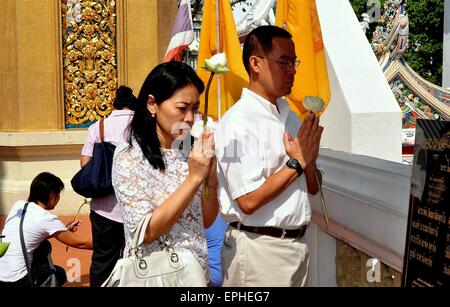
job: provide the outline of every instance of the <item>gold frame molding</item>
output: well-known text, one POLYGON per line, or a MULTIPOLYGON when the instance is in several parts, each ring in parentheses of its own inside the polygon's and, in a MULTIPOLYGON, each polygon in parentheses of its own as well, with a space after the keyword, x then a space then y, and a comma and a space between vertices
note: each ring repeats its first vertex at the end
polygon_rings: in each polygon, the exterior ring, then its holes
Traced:
POLYGON ((116 52, 117 56, 117 61, 118 85, 124 84, 128 84, 128 79, 126 67, 128 67, 127 58, 127 40, 126 36, 127 30, 127 18, 126 20, 127 13, 126 4, 126 0, 116 0, 117 36, 117 48, 116 52))

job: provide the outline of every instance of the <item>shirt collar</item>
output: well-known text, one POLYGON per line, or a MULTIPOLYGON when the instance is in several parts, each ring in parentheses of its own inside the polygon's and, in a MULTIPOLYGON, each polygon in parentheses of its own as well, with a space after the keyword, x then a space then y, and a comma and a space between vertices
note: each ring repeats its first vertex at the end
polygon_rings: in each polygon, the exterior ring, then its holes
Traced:
POLYGON ((244 87, 242 94, 242 96, 247 98, 255 102, 259 105, 263 107, 264 111, 269 113, 273 115, 284 123, 286 123, 290 109, 288 104, 284 98, 277 98, 277 104, 275 105, 266 99, 254 92, 244 87))
POLYGON ((130 110, 113 110, 109 116, 112 117, 116 116, 133 115, 134 113, 134 111, 130 110))
MULTIPOLYGON (((34 202, 31 202, 30 200, 29 205, 30 206, 32 206, 36 208, 41 211, 43 211, 41 210, 45 211, 47 210, 41 207, 41 206, 34 202)), ((25 204, 29 201, 25 201, 23 206, 25 206, 25 204)))

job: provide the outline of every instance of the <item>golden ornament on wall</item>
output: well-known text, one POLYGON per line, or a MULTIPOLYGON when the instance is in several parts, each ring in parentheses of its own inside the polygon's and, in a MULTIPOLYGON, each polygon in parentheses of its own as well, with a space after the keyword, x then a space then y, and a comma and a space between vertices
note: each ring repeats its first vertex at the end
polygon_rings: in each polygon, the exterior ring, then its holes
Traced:
POLYGON ((65 123, 67 128, 86 126, 108 115, 111 111, 117 85, 116 36, 116 0, 108 0, 88 1, 82 0, 61 0, 63 48, 63 71, 65 114, 65 123))

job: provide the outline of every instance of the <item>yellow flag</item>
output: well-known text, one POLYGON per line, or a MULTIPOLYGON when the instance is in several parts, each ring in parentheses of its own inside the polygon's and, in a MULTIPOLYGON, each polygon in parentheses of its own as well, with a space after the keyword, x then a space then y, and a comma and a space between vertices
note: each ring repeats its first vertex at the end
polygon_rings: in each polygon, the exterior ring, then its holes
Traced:
MULTIPOLYGON (((197 73, 206 85, 211 73, 200 68, 203 64, 205 60, 217 53, 216 35, 217 31, 216 18, 216 2, 219 2, 219 35, 220 39, 219 52, 225 53, 227 58, 227 66, 230 71, 220 75, 221 83, 220 82, 221 102, 220 111, 222 115, 239 99, 243 88, 248 86, 248 76, 242 62, 242 53, 229 0, 205 0, 203 9, 199 51, 198 56, 198 66, 197 73)), ((210 87, 209 96, 208 115, 218 120, 218 75, 215 75, 210 87)), ((203 110, 205 95, 201 95, 200 111, 203 110)))
POLYGON ((330 89, 325 56, 320 25, 315 0, 277 0, 276 17, 276 25, 284 28, 293 36, 293 40, 295 44, 296 54, 302 63, 298 66, 292 91, 288 98, 291 108, 302 118, 307 114, 307 110, 303 106, 303 100, 305 96, 317 96, 323 99, 325 106, 322 111, 324 111, 330 99, 330 89))

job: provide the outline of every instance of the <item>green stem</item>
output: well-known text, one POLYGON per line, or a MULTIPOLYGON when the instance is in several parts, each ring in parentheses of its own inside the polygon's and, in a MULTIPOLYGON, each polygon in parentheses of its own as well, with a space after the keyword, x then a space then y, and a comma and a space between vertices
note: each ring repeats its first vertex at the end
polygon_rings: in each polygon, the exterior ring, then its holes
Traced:
POLYGON ((212 72, 210 74, 209 80, 208 80, 205 92, 205 100, 203 116, 203 131, 206 132, 207 123, 208 113, 209 94, 209 91, 212 80, 215 74, 216 73, 212 72))
MULTIPOLYGON (((81 210, 83 206, 87 204, 88 203, 86 198, 84 198, 84 202, 82 204, 78 209, 76 214, 73 220, 71 221, 73 222, 77 220, 79 216, 81 210)), ((66 245, 66 252, 68 251, 68 247, 70 246, 66 245)))
POLYGON ((324 198, 322 189, 317 173, 318 172, 317 169, 315 162, 313 165, 314 167, 314 171, 316 179, 320 194, 321 202, 321 204, 325 220, 327 227, 329 223, 329 221, 327 209, 324 198))
MULTIPOLYGON (((213 78, 215 74, 216 73, 212 72, 210 74, 209 80, 208 80, 205 92, 205 100, 203 116, 203 132, 206 132, 207 128, 208 113, 209 93, 210 86, 213 78)), ((208 179, 207 177, 204 182, 204 186, 205 198, 209 199, 208 179)))

